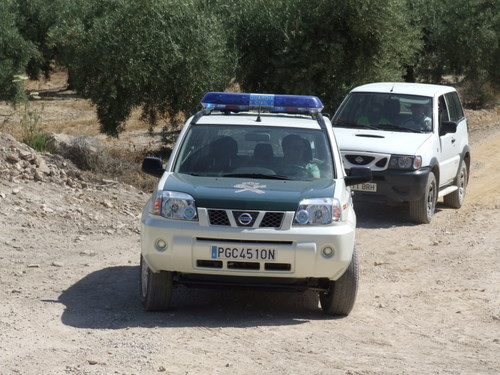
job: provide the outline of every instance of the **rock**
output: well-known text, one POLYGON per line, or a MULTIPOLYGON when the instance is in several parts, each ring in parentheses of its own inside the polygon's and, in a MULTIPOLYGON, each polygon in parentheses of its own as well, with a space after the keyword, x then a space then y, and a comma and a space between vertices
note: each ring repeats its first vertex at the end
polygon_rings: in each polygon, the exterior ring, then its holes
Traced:
POLYGON ((113 208, 113 204, 108 200, 106 200, 102 202, 102 205, 107 208, 113 208))
POLYGON ((46 205, 47 204, 43 204, 42 207, 41 206, 43 212, 48 213, 54 213, 54 210, 46 205))
POLYGON ((38 160, 37 169, 38 172, 44 174, 49 175, 51 172, 51 170, 47 164, 44 160, 44 159, 39 158, 41 159, 36 159, 38 160))
POLYGON ((8 154, 5 159, 9 162, 13 164, 19 163, 21 161, 16 155, 12 154, 8 154))
POLYGON ((63 134, 59 134, 51 133, 48 137, 46 142, 46 146, 48 150, 54 153, 62 153, 62 151, 70 147, 73 137, 69 135, 63 134))
POLYGON ((44 181, 44 177, 43 172, 42 174, 39 170, 35 170, 34 175, 34 180, 37 181, 42 182, 44 181))
POLYGON ((35 160, 35 155, 32 153, 28 151, 19 150, 19 157, 24 160, 29 161, 31 161, 35 160))

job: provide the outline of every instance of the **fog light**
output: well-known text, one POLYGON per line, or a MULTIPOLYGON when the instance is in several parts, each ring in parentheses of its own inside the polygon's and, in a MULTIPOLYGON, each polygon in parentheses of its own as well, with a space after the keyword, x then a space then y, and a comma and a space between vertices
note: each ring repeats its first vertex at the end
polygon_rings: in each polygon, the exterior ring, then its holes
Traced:
POLYGON ((166 242, 162 239, 159 239, 155 241, 155 246, 158 251, 164 251, 166 250, 168 246, 166 242))
POLYGON ((327 258, 329 258, 333 257, 334 253, 334 250, 330 247, 326 247, 321 250, 323 256, 327 258))

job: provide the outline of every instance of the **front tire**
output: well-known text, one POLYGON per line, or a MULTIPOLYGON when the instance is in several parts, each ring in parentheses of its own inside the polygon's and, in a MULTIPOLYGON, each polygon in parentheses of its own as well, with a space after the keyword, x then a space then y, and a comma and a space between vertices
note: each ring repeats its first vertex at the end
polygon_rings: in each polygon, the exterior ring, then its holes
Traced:
POLYGON ((162 271, 158 273, 153 273, 141 255, 140 266, 140 285, 141 301, 145 311, 165 311, 169 308, 173 287, 173 281, 172 272, 162 271))
POLYGON ((456 184, 458 188, 457 190, 447 195, 443 198, 446 205, 452 208, 459 208, 462 206, 465 199, 466 192, 468 181, 468 170, 466 165, 464 161, 462 160, 457 176, 456 180, 456 184))
POLYGON ((356 248, 354 249, 350 265, 343 275, 338 280, 329 282, 329 288, 327 292, 320 292, 319 295, 321 307, 326 314, 338 316, 347 316, 351 311, 354 305, 356 299, 359 281, 359 266, 356 248))
POLYGON ((411 219, 415 222, 421 224, 427 224, 431 222, 433 215, 435 211, 438 194, 436 179, 434 173, 430 171, 428 178, 424 194, 420 200, 414 201, 409 201, 409 211, 411 219))

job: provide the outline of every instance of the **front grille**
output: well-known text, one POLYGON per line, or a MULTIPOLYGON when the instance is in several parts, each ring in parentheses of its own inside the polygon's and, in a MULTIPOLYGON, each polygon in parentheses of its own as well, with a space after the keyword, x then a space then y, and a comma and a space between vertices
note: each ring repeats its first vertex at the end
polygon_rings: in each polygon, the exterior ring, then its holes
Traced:
MULTIPOLYGON (((208 209, 209 224, 213 226, 231 226, 231 222, 229 219, 228 215, 231 215, 234 220, 235 225, 241 227, 246 227, 250 228, 255 227, 260 211, 225 210, 219 209, 208 209)), ((263 217, 259 224, 257 222, 259 228, 280 228, 284 217, 284 212, 265 212, 263 217)))
POLYGON ((282 222, 284 214, 281 212, 267 212, 264 217, 261 223, 260 222, 260 227, 272 227, 277 228, 281 227, 282 222))
POLYGON ((258 215, 258 212, 237 211, 233 211, 233 216, 235 221, 238 226, 252 227, 253 226, 258 215), (246 220, 245 222, 243 219, 244 217, 246 220))
POLYGON ((208 210, 209 220, 211 225, 225 226, 229 226, 231 224, 230 223, 225 210, 208 210))
POLYGON ((368 164, 374 160, 374 157, 362 155, 345 155, 346 159, 351 163, 357 165, 364 165, 368 164))
POLYGON ((228 260, 221 261, 219 260, 203 260, 199 259, 196 263, 199 268, 224 269, 224 263, 226 263, 227 269, 240 270, 250 270, 263 272, 267 271, 274 272, 290 272, 292 267, 290 263, 272 263, 268 262, 261 264, 257 262, 234 261, 228 260))
POLYGON ((228 261, 227 264, 227 268, 230 269, 234 269, 253 270, 259 270, 260 268, 260 264, 256 262, 250 262, 232 261, 228 261))
POLYGON ((386 165, 388 160, 387 158, 383 158, 381 159, 375 164, 377 167, 384 168, 386 165))
POLYGON ((218 260, 217 261, 211 260, 197 260, 197 266, 203 268, 222 268, 223 266, 223 262, 218 260))

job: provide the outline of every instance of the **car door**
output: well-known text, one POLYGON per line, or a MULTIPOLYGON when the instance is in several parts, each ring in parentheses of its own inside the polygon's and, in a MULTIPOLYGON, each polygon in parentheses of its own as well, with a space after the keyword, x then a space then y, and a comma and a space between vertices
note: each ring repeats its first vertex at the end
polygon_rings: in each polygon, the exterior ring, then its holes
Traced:
MULTIPOLYGON (((460 153, 457 133, 447 133, 449 134, 439 135, 440 153, 439 164, 440 162, 440 186, 446 185, 453 181, 457 173, 460 160, 460 153)), ((448 94, 439 96, 438 100, 439 122, 438 134, 441 134, 441 129, 443 121, 452 121, 450 114, 450 107, 454 105, 451 102, 451 97, 447 97, 448 94)))

